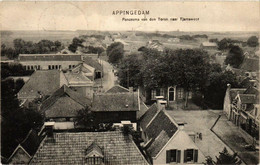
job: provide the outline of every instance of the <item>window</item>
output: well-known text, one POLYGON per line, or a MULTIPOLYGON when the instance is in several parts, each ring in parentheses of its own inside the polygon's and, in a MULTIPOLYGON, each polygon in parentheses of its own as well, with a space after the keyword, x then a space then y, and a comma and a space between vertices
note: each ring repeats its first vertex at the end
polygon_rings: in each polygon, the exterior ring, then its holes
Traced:
POLYGON ((181 151, 179 150, 174 149, 172 150, 167 150, 166 153, 166 163, 168 163, 175 162, 180 163, 180 161, 181 151))
POLYGON ((48 65, 48 69, 51 70, 51 65, 48 65))
POLYGON ((164 89, 161 88, 160 91, 160 96, 164 96, 164 89))
POLYGON ((198 160, 198 150, 194 149, 186 149, 188 150, 184 150, 184 162, 197 162, 198 160))
POLYGON ((184 93, 183 88, 179 88, 178 93, 178 98, 181 99, 183 98, 184 93))

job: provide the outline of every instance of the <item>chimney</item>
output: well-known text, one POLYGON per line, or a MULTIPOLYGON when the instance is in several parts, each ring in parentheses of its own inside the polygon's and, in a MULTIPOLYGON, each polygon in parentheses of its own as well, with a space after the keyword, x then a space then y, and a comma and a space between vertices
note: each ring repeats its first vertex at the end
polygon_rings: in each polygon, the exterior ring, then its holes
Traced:
POLYGON ((231 88, 231 84, 228 83, 227 85, 227 89, 230 90, 231 88))
POLYGON ((188 124, 185 122, 177 122, 178 126, 179 129, 182 130, 184 129, 185 124, 188 124))
POLYGON ((45 122, 44 124, 47 136, 48 137, 53 138, 53 131, 55 123, 56 122, 45 122))
POLYGON ((159 110, 165 110, 167 103, 167 101, 163 99, 163 96, 158 96, 156 97, 157 101, 157 106, 159 110))
POLYGON ((129 87, 129 92, 132 93, 133 93, 133 87, 129 87))

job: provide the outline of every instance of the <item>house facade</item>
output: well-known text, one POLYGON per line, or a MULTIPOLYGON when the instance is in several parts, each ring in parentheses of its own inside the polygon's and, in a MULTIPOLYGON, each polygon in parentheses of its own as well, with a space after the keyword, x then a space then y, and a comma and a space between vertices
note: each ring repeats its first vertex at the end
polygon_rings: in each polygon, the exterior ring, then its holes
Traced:
POLYGON ((193 93, 189 91, 190 92, 186 92, 184 89, 184 88, 176 86, 169 86, 171 87, 163 88, 158 88, 145 90, 141 90, 145 98, 147 103, 152 103, 156 101, 156 97, 159 96, 163 96, 166 101, 167 99, 168 104, 183 102, 185 99, 187 93, 188 95, 188 99, 192 99, 192 97, 193 93))
POLYGON ((173 164, 177 163, 184 164, 201 164, 205 161, 205 157, 203 154, 190 137, 183 129, 183 125, 177 123, 169 116, 165 110, 165 105, 163 101, 157 100, 157 103, 154 103, 141 118, 139 122, 140 124, 140 128, 142 132, 142 137, 144 141, 142 145, 143 148, 148 157, 149 157, 152 164, 173 164))

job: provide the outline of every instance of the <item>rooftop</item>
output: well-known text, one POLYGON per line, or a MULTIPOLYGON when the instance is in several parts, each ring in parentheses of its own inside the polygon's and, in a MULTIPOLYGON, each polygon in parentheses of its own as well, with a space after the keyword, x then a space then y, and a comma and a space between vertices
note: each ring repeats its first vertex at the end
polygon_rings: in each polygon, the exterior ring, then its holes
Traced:
POLYGON ((82 164, 86 163, 86 153, 91 145, 94 143, 102 152, 104 156, 104 164, 116 164, 120 165, 131 164, 148 164, 146 160, 130 137, 125 135, 121 132, 117 131, 110 131, 106 132, 90 132, 68 133, 54 133, 54 141, 47 137, 43 142, 41 146, 36 153, 29 164, 39 164, 37 163, 46 164, 82 164))
POLYGON ((108 93, 118 93, 125 92, 129 92, 129 89, 126 88, 119 85, 116 85, 114 86, 105 92, 108 93))
POLYGON ((84 56, 83 59, 84 63, 94 68, 99 71, 102 71, 103 70, 101 65, 98 61, 93 59, 90 57, 88 57, 84 56))
POLYGON ((60 88, 60 71, 56 70, 37 70, 31 75, 30 79, 29 79, 18 93, 19 97, 31 98, 35 98, 39 96, 39 92, 40 93, 43 95, 50 95, 56 90, 59 88, 60 88))
POLYGON ((63 85, 60 89, 56 90, 51 96, 42 103, 41 107, 40 107, 42 112, 45 112, 45 116, 48 118, 55 117, 73 117, 77 115, 78 111, 79 110, 91 105, 91 100, 74 91, 65 85, 63 85))
POLYGON ((244 58, 244 60, 241 66, 241 69, 246 71, 255 72, 259 71, 259 59, 257 58, 244 58))
POLYGON ((139 111, 139 101, 138 94, 135 92, 129 92, 127 93, 100 93, 94 94, 92 107, 93 111, 139 111))
POLYGON ((204 42, 203 41, 202 46, 209 47, 217 47, 217 44, 214 42, 204 42))
POLYGON ((162 149, 167 143, 170 138, 177 132, 178 128, 178 126, 174 120, 169 116, 165 110, 157 110, 157 107, 155 103, 152 107, 150 107, 140 120, 140 124, 143 131, 146 134, 147 138, 145 142, 149 142, 149 146, 147 146, 147 150, 148 154, 152 157, 155 157, 162 149))
POLYGON ((19 61, 81 61, 81 55, 77 54, 19 54, 19 61))

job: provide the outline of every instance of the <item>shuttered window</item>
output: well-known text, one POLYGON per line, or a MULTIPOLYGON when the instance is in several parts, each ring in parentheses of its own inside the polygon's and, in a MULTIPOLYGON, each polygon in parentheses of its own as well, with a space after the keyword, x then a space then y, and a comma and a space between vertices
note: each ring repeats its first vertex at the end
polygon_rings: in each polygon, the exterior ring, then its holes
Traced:
POLYGON ((186 149, 188 150, 184 150, 184 163, 187 162, 198 162, 198 150, 194 149, 186 149))
POLYGON ((166 163, 176 162, 180 163, 180 161, 181 151, 179 150, 173 149, 175 150, 167 150, 166 153, 166 163))

